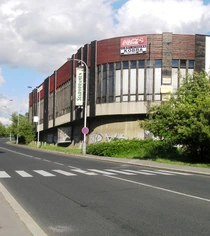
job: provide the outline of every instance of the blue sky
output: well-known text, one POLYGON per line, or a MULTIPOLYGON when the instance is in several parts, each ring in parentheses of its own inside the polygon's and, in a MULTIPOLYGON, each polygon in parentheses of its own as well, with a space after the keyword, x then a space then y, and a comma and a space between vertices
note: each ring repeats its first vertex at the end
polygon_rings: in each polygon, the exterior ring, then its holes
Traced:
POLYGON ((28 108, 28 96, 31 91, 27 86, 30 86, 34 88, 40 84, 57 69, 65 63, 67 58, 76 53, 78 48, 94 40, 126 35, 138 34, 170 32, 184 34, 209 34, 210 30, 210 0, 112 0, 80 0, 76 1, 72 0, 7 0, 1 0, 0 5, 0 26, 1 30, 0 45, 0 101, 1 105, 0 116, 0 122, 6 125, 10 123, 9 118, 11 113, 19 110, 23 113, 27 112, 28 108))

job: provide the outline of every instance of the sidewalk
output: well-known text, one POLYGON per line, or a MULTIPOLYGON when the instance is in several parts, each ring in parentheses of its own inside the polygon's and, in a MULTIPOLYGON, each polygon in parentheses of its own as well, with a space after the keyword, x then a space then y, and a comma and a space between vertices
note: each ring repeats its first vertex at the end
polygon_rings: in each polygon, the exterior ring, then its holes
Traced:
POLYGON ((0 236, 18 236, 16 235, 25 236, 32 236, 32 235, 26 226, 21 220, 18 215, 14 212, 13 208, 12 208, 4 197, 0 191, 0 232, 0 236))
MULTIPOLYGON (((9 204, 8 199, 6 200, 2 193, 2 188, 0 188, 0 210, 1 208, 0 215, 0 236, 32 236, 32 235, 36 236, 47 235, 43 232, 36 229, 33 233, 31 233, 31 227, 29 227, 32 221, 24 220, 24 224, 19 216, 9 204)), ((203 175, 210 176, 210 168, 205 168, 193 167, 181 165, 175 165, 171 164, 159 163, 151 161, 134 159, 117 158, 103 157, 95 156, 91 155, 87 155, 83 158, 95 159, 96 160, 108 161, 118 163, 136 165, 134 166, 149 167, 164 170, 173 171, 177 171, 187 173, 203 175)), ((76 155, 74 156, 82 157, 82 155, 76 155)))

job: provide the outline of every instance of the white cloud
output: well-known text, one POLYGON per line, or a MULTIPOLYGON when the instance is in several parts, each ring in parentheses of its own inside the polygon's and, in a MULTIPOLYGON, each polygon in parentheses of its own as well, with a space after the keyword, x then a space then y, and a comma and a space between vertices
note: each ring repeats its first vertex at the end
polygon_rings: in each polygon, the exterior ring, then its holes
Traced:
POLYGON ((2 71, 0 67, 0 87, 2 87, 5 82, 5 81, 2 75, 2 71))
POLYGON ((0 7, 0 28, 1 32, 0 43, 0 65, 6 65, 32 67, 42 72, 51 74, 54 70, 58 68, 65 62, 66 58, 77 52, 79 47, 94 40, 124 35, 151 33, 160 33, 164 31, 170 31, 174 33, 201 33, 205 34, 210 31, 210 5, 204 5, 202 0, 128 0, 120 9, 116 10, 112 9, 112 2, 120 2, 116 0, 77 0, 44 0, 1 0, 0 7))
POLYGON ((203 1, 199 0, 129 0, 122 8, 118 10, 116 17, 118 22, 117 29, 117 34, 128 34, 151 33, 161 33, 165 31, 169 31, 174 33, 193 34, 198 33, 203 34, 207 34, 207 32, 210 32, 210 5, 204 5, 203 1))

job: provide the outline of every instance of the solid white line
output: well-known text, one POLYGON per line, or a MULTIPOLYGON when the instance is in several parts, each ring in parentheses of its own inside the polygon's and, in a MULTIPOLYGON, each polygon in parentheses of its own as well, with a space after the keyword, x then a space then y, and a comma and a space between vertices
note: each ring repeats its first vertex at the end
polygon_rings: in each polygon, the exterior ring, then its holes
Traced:
POLYGON ((7 190, 0 182, 0 191, 6 200, 13 209, 14 211, 19 217, 29 230, 30 231, 32 235, 37 236, 48 236, 45 233, 31 217, 21 206, 7 190))
POLYGON ((125 171, 126 171, 134 173, 146 175, 151 175, 149 176, 154 175, 155 175, 157 174, 148 173, 139 171, 129 170, 126 169, 125 171))
POLYGON ((156 170, 159 172, 163 172, 175 174, 179 175, 183 175, 188 176, 193 174, 179 172, 174 171, 160 170, 156 170))
POLYGON ((6 148, 0 147, 0 148, 14 153, 25 156, 29 157, 33 157, 33 156, 25 154, 11 150, 6 148))
POLYGON ((98 175, 98 174, 91 172, 86 171, 81 169, 71 169, 71 171, 72 171, 83 174, 93 176, 94 175, 98 175))
POLYGON ((48 159, 43 159, 43 161, 48 162, 52 162, 48 160, 46 160, 48 159))
POLYGON ((111 176, 107 175, 107 177, 123 181, 139 185, 155 189, 163 191, 168 192, 179 195, 195 199, 204 201, 209 202, 210 202, 210 199, 208 199, 192 195, 183 193, 176 191, 175 191, 168 189, 163 188, 143 183, 130 180, 117 177, 113 176, 111 176))
POLYGON ((16 173, 23 177, 33 177, 33 176, 24 171, 15 171, 16 173))
POLYGON ((109 169, 105 169, 106 171, 110 171, 116 173, 127 175, 137 175, 133 173, 130 173, 122 171, 115 170, 109 169))
POLYGON ((12 177, 5 172, 6 171, 0 171, 0 178, 10 178, 12 177))
POLYGON ((171 175, 175 175, 173 174, 167 173, 155 171, 145 170, 140 170, 142 171, 152 173, 164 175, 169 175, 167 176, 171 175))
POLYGON ((102 174, 107 175, 117 175, 115 173, 111 173, 106 171, 103 171, 95 169, 88 169, 88 170, 102 174))
POLYGON ((66 171, 60 170, 53 170, 53 171, 61 174, 67 176, 77 176, 77 175, 66 171))
POLYGON ((45 177, 50 177, 57 176, 46 171, 40 170, 32 170, 35 172, 45 177))

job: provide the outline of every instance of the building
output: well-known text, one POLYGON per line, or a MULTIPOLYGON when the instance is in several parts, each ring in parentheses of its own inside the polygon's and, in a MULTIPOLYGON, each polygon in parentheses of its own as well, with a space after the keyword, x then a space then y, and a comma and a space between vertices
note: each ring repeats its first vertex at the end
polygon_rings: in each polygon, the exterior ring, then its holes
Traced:
POLYGON ((44 80, 42 84, 32 91, 29 96, 29 118, 33 123, 33 117, 39 115, 40 119, 37 129, 40 134, 40 141, 52 143, 72 143, 72 145, 77 145, 81 144, 83 137, 81 130, 83 126, 84 114, 84 97, 85 89, 82 91, 82 85, 85 87, 85 78, 88 77, 88 82, 87 127, 89 128, 89 133, 87 136, 87 143, 95 143, 105 141, 109 141, 115 138, 121 139, 134 138, 144 139, 148 134, 144 130, 140 129, 138 121, 144 119, 149 108, 154 104, 158 104, 169 97, 170 92, 174 92, 181 83, 182 76, 204 69, 208 72, 210 71, 210 36, 204 35, 183 35, 167 32, 160 34, 148 34, 111 38, 98 41, 94 41, 81 47, 71 58, 51 75, 44 80), (86 66, 83 67, 82 70, 88 68, 88 74, 82 78, 81 63, 74 59, 79 59, 85 62, 86 66), (81 68, 77 70, 81 77, 76 76, 76 67, 81 68), (80 85, 75 81, 80 79, 80 85))

